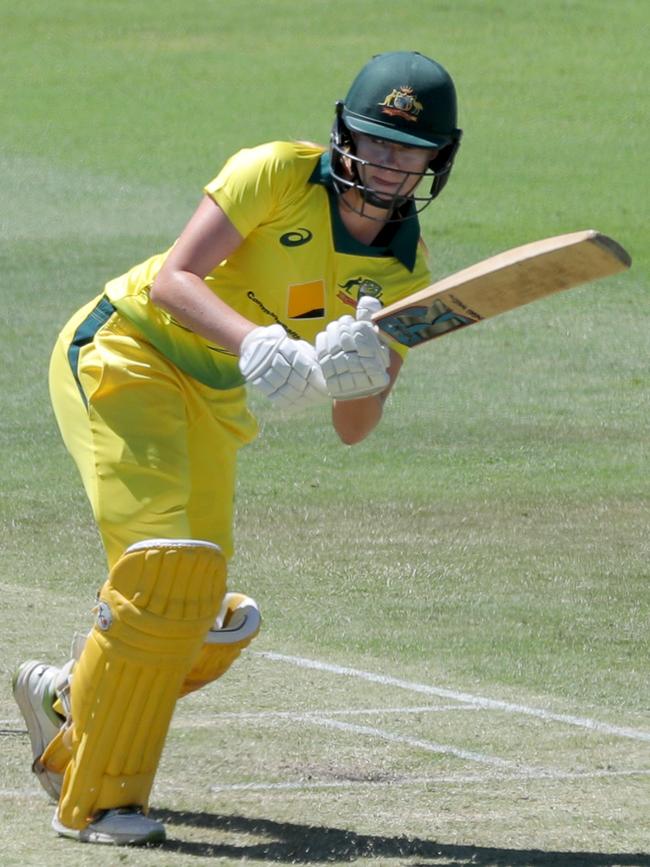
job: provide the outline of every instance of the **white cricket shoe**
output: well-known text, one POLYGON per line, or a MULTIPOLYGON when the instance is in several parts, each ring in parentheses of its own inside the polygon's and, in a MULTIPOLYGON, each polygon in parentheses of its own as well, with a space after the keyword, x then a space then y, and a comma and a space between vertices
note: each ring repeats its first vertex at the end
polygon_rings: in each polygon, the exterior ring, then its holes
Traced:
POLYGON ((31 660, 22 664, 13 677, 13 694, 26 723, 31 743, 33 758, 32 770, 47 793, 54 801, 58 801, 62 783, 62 775, 49 771, 43 767, 39 760, 46 747, 58 732, 64 721, 52 708, 57 696, 54 685, 61 672, 57 667, 31 660))
POLYGON ((69 828, 61 823, 56 811, 52 821, 52 828, 61 836, 71 838, 81 842, 118 845, 141 845, 165 841, 165 829, 163 824, 144 815, 139 808, 129 808, 111 809, 100 813, 91 824, 81 830, 69 828))

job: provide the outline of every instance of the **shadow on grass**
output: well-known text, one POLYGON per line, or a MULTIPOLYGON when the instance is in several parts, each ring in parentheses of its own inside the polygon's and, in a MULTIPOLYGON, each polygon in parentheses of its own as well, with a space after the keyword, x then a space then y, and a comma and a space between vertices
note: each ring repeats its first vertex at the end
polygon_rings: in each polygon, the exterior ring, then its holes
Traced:
POLYGON ((258 839, 251 843, 205 842, 187 841, 171 836, 161 849, 192 856, 298 864, 316 864, 338 862, 353 862, 360 859, 422 859, 411 863, 411 867, 434 867, 437 862, 451 867, 469 864, 481 867, 536 867, 540 865, 561 865, 571 867, 650 867, 650 854, 543 851, 446 844, 430 840, 397 836, 391 837, 359 834, 342 829, 305 825, 244 817, 159 809, 151 811, 149 815, 167 824, 169 833, 174 826, 185 826, 241 835, 247 834, 258 839))

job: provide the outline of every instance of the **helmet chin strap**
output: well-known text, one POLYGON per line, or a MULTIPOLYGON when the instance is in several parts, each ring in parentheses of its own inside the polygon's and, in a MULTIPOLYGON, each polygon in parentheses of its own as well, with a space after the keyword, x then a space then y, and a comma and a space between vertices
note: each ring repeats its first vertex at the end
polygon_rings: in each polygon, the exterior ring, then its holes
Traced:
POLYGON ((408 199, 405 197, 396 196, 388 200, 384 197, 379 196, 375 191, 368 187, 362 186, 360 190, 364 203, 379 209, 391 212, 397 209, 407 203, 408 199))
POLYGON ((375 190, 358 181, 339 179, 336 187, 347 207, 361 216, 381 223, 392 222, 400 222, 409 217, 415 216, 415 209, 410 214, 400 214, 400 210, 409 203, 410 197, 404 196, 397 193, 389 197, 380 194, 375 190), (358 196, 360 201, 350 201, 351 197, 347 196, 353 190, 358 196), (369 207, 384 212, 376 215, 369 212, 369 207))

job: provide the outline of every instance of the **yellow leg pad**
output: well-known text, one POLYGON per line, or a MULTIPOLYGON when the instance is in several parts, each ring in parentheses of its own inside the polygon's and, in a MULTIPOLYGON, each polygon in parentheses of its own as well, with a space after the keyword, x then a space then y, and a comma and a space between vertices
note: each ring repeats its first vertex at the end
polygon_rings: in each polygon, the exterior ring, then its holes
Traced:
POLYGON ((48 770, 55 773, 63 774, 73 754, 72 741, 72 729, 63 726, 48 745, 38 761, 48 770))
POLYGON ((149 795, 180 688, 216 615, 225 592, 226 566, 219 548, 211 543, 167 540, 156 540, 131 546, 115 564, 101 592, 97 612, 97 620, 74 670, 70 691, 72 756, 66 768, 58 811, 61 822, 68 827, 82 830, 99 810, 134 805, 147 809, 149 795))
POLYGON ((248 646, 259 633, 261 622, 259 609, 254 600, 240 593, 227 593, 218 616, 207 636, 197 658, 185 679, 180 692, 181 697, 206 685, 222 676, 238 658, 244 648, 248 646))

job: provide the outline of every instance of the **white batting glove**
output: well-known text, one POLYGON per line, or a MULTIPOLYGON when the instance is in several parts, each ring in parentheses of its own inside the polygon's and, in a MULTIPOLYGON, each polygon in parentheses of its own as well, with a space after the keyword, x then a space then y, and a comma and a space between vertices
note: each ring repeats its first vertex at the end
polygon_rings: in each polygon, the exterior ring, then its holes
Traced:
POLYGON ((316 338, 316 352, 331 397, 338 400, 354 399, 380 393, 389 385, 388 367, 390 360, 388 347, 379 338, 377 330, 370 320, 372 315, 381 305, 377 299, 365 296, 359 300, 356 319, 347 314, 331 323, 316 338))
POLYGON ((283 408, 296 408, 325 402, 329 400, 326 384, 316 356, 315 348, 305 341, 289 338, 284 328, 279 324, 255 328, 242 341, 240 352, 239 368, 247 383, 253 384, 277 405, 283 408))

